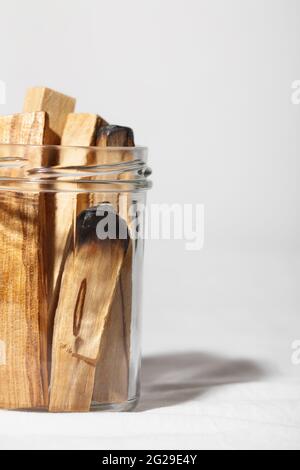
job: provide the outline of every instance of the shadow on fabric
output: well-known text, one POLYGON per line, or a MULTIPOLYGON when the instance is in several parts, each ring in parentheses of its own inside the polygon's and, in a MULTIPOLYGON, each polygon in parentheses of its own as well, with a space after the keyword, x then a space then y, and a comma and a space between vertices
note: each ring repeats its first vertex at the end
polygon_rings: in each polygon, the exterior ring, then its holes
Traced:
POLYGON ((198 352, 188 352, 184 353, 174 353, 145 357, 142 362, 142 376, 141 399, 136 411, 137 412, 170 406, 186 402, 198 397, 207 392, 210 388, 228 384, 241 383, 257 381, 266 376, 266 372, 262 366, 253 361, 240 359, 230 359, 206 353, 198 352))

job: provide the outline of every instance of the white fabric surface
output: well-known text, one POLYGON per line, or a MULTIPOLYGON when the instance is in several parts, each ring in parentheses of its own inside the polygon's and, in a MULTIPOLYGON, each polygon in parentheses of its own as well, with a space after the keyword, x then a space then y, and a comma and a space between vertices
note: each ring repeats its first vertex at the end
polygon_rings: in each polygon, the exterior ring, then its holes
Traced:
MULTIPOLYGON (((0 449, 138 449, 300 449, 300 366, 291 365, 292 342, 300 337, 298 280, 299 276, 299 259, 293 254, 212 254, 204 251, 199 257, 198 281, 191 277, 188 282, 190 294, 184 314, 175 309, 164 310, 164 296, 176 295, 171 285, 160 298, 161 310, 156 307, 156 295, 160 287, 160 278, 150 285, 145 301, 143 386, 142 400, 136 411, 129 413, 100 413, 61 415, 0 411, 0 449)), ((161 279, 179 275, 166 267, 161 270, 161 279)), ((181 297, 188 291, 182 283, 181 297)))

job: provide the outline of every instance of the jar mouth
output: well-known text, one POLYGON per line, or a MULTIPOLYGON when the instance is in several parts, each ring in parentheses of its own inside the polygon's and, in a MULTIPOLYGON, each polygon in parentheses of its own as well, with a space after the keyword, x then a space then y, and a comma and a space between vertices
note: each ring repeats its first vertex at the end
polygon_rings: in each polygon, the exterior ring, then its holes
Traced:
POLYGON ((142 146, 138 145, 133 147, 125 146, 127 147, 116 147, 118 146, 110 147, 86 146, 56 145, 38 145, 18 144, 0 143, 0 148, 16 148, 38 149, 36 150, 46 149, 48 150, 55 149, 59 151, 62 150, 76 150, 78 149, 98 151, 102 152, 107 151, 111 152, 118 151, 143 151, 147 152, 148 150, 147 146, 142 146))
POLYGON ((152 188, 152 182, 148 179, 152 172, 147 164, 148 154, 148 149, 142 146, 132 147, 59 146, 45 145, 0 144, 0 188, 19 188, 29 190, 28 185, 32 190, 45 191, 119 191, 146 190, 152 188))

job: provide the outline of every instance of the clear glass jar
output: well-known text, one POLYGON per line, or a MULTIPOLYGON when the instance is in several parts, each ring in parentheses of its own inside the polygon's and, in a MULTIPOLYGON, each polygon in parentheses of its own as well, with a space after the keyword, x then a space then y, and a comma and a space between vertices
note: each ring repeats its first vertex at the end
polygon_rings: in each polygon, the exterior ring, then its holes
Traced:
POLYGON ((151 186, 148 176, 152 173, 147 166, 147 149, 139 147, 118 148, 0 145, 0 408, 9 409, 45 410, 53 412, 83 412, 91 410, 111 410, 126 411, 132 409, 137 402, 139 394, 140 351, 140 321, 142 277, 144 211, 147 191, 151 186))

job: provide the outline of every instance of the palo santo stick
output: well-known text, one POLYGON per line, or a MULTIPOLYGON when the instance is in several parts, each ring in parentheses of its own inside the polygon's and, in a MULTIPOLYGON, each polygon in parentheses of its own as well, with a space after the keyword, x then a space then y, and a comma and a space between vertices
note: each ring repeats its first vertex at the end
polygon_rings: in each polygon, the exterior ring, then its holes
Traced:
MULTIPOLYGON (((101 127, 97 132, 96 146, 104 148, 111 147, 134 147, 134 135, 132 129, 123 126, 111 125, 101 127)), ((94 196, 94 204, 98 204, 103 202, 108 201, 114 206, 115 210, 119 213, 120 208, 119 203, 120 195, 115 193, 100 193, 94 196)), ((107 152, 103 151, 101 155, 101 164, 109 164, 111 163, 116 164, 124 162, 124 151, 114 151, 113 153, 108 150, 107 152), (111 161, 113 154, 113 162, 111 161)), ((128 226, 129 224, 127 209, 122 215, 123 219, 128 220, 128 226)), ((128 201, 129 205, 130 201, 128 201)))
MULTIPOLYGON (((85 243, 93 246, 92 252, 89 245, 88 251, 91 255, 95 251, 94 256, 98 258, 98 267, 101 267, 102 272, 99 272, 95 280, 95 286, 91 282, 92 288, 90 291, 95 298, 95 302, 91 302, 89 298, 86 302, 90 305, 85 310, 86 314, 81 313, 80 318, 80 334, 75 335, 72 348, 72 352, 73 356, 83 359, 96 366, 99 356, 99 350, 108 315, 112 304, 124 259, 128 246, 128 231, 126 223, 116 215, 111 206, 104 205, 83 212, 85 218, 77 236, 84 238, 85 243), (108 234, 109 238, 99 239, 97 231, 99 227, 93 224, 95 219, 100 223, 103 218, 107 220, 109 225, 108 228, 116 226, 116 233, 108 234), (98 243, 94 242, 98 237, 98 243)), ((86 269, 89 270, 88 260, 88 256, 86 256, 86 269)), ((83 244, 80 237, 78 242, 83 244)), ((95 261, 90 258, 90 263, 95 261)))
MULTIPOLYGON (((88 194, 82 194, 75 196, 71 193, 58 193, 56 195, 55 228, 55 234, 54 249, 55 253, 54 276, 54 283, 56 283, 62 259, 63 253, 65 249, 67 238, 72 223, 74 212, 76 216, 89 205, 89 198, 88 194)), ((67 118, 61 141, 61 146, 81 146, 86 147, 95 145, 96 141, 96 133, 99 126, 106 122, 99 116, 94 114, 80 113, 70 113, 67 118)), ((74 165, 78 166, 88 164, 88 154, 81 152, 81 159, 75 158, 72 149, 65 149, 63 153, 63 161, 59 161, 62 166, 74 165)))
POLYGON ((56 136, 56 144, 60 144, 60 140, 64 130, 68 114, 74 112, 76 101, 75 99, 48 88, 40 87, 36 87, 28 89, 25 99, 23 111, 27 112, 44 111, 48 113, 50 121, 49 122, 50 128, 56 136))
MULTIPOLYGON (((31 112, 42 111, 47 112, 49 119, 49 127, 51 130, 51 145, 60 144, 63 133, 69 113, 73 112, 75 108, 76 100, 61 93, 48 88, 39 87, 35 87, 27 90, 24 103, 24 112, 31 112)), ((50 302, 56 280, 58 258, 56 255, 57 251, 60 247, 60 236, 56 237, 56 232, 61 230, 55 226, 57 222, 56 213, 56 198, 51 194, 45 195, 46 203, 47 219, 48 243, 53 255, 49 261, 53 265, 49 267, 49 271, 52 271, 51 282, 49 289, 50 302)), ((44 156, 41 166, 47 167, 55 164, 59 164, 58 157, 58 153, 43 152, 44 156)), ((30 162, 36 165, 38 162, 30 162)))
POLYGON ((49 127, 49 116, 44 112, 26 112, 26 113, 7 116, 0 116, 0 140, 1 144, 28 144, 29 141, 31 145, 41 145, 41 143, 48 145, 53 144, 55 138, 49 127))
MULTIPOLYGON (((58 332, 58 328, 66 332, 69 324, 70 343, 72 336, 72 317, 68 318, 67 315, 61 319, 61 326, 54 330, 54 341, 52 355, 54 359, 52 366, 51 383, 52 387, 50 411, 64 411, 64 405, 67 411, 72 411, 72 406, 79 407, 90 407, 82 402, 81 396, 85 394, 80 390, 81 383, 81 377, 90 377, 90 389, 93 383, 94 371, 84 363, 71 356, 69 352, 64 350, 56 349, 58 333, 64 335, 63 331, 58 332), (63 375, 66 379, 66 387, 68 384, 68 375, 64 374, 65 367, 71 371, 75 370, 77 374, 77 387, 75 387, 74 394, 69 389, 69 405, 65 405, 66 400, 64 396, 59 397, 60 381, 63 375)), ((89 194, 81 194, 75 195, 67 193, 56 193, 56 200, 55 223, 55 255, 54 277, 56 285, 56 289, 53 302, 53 315, 54 315, 59 295, 61 280, 65 259, 70 249, 68 238, 74 232, 73 222, 76 218, 78 214, 89 206, 89 194)), ((107 123, 99 116, 94 114, 70 113, 67 118, 61 141, 62 146, 81 146, 85 147, 95 145, 96 141, 96 132, 99 126, 107 123)), ((80 161, 78 161, 78 156, 74 157, 74 152, 70 149, 65 149, 63 153, 63 159, 59 163, 63 166, 70 166, 74 165, 78 166, 87 164, 89 154, 84 152, 80 153, 80 161)))
POLYGON ((108 125, 100 128, 97 135, 96 145, 100 147, 134 147, 134 135, 132 129, 127 127, 114 125, 108 125))
MULTIPOLYGON (((46 112, 49 118, 49 127, 51 134, 51 141, 43 142, 48 144, 57 145, 61 144, 61 139, 68 115, 74 111, 76 103, 75 99, 61 93, 45 87, 35 87, 27 90, 23 108, 24 112, 33 112, 42 111, 46 112)), ((56 221, 56 205, 57 199, 54 193, 45 193, 43 196, 43 202, 47 216, 45 220, 45 233, 47 233, 48 257, 47 261, 48 277, 48 304, 51 305, 52 301, 53 291, 56 280, 57 254, 56 221)), ((58 152, 46 150, 41 152, 41 161, 30 161, 31 166, 46 167, 59 164, 58 152)), ((47 319, 48 343, 48 373, 49 371, 53 322, 53 318, 49 315, 47 319)))
MULTIPOLYGON (((61 146, 81 146, 85 147, 90 146, 94 146, 96 143, 96 137, 97 129, 107 124, 101 117, 95 114, 81 113, 69 113, 64 129, 61 142, 61 146)), ((73 160, 69 163, 71 164, 78 163, 73 160)))
MULTIPOLYGON (((102 240, 98 238, 97 229, 98 224, 104 218, 97 215, 97 209, 92 208, 82 212, 78 217, 76 225, 76 236, 74 240, 74 230, 70 232, 68 251, 65 262, 62 266, 61 281, 55 317, 50 394, 50 411, 89 411, 91 403, 94 383, 95 367, 98 357, 101 339, 109 314, 112 302, 118 283, 123 262, 128 246, 128 239, 113 238, 102 240)), ((122 233, 128 235, 126 223, 118 218, 109 205, 103 209, 109 216, 114 217, 122 233)))
MULTIPOLYGON (((131 310, 131 278, 132 248, 126 256, 127 263, 123 263, 123 252, 119 254, 113 262, 114 266, 122 266, 119 282, 115 275, 110 282, 117 283, 116 291, 106 306, 102 306, 94 299, 96 310, 95 314, 91 308, 87 309, 82 319, 80 340, 76 339, 72 330, 74 313, 71 309, 69 316, 65 310, 65 315, 60 315, 57 307, 54 334, 50 397, 50 411, 87 411, 90 407, 94 385, 95 367, 99 354, 103 355, 103 365, 97 368, 98 373, 102 370, 107 379, 105 385, 100 389, 95 383, 95 393, 113 401, 126 400, 128 395, 128 380, 131 310), (76 376, 76 385, 70 392, 70 380, 76 376), (106 360, 112 351, 111 364, 106 360), (108 318, 108 325, 103 322, 103 318, 108 318), (66 346, 59 349, 59 342, 66 346), (105 342, 101 345, 103 337, 105 342)), ((94 125, 97 120, 96 116, 87 115, 83 116, 74 114, 69 117, 66 125, 62 141, 63 145, 94 145, 94 125)), ((126 145, 126 140, 130 146, 133 142, 132 132, 128 129, 115 126, 110 126, 105 128, 104 132, 98 131, 98 137, 101 137, 101 145, 126 145)), ((101 197, 96 196, 97 204, 101 203, 102 199, 111 201, 112 193, 99 193, 101 197)), ((63 298, 66 289, 62 283, 60 288, 59 299, 63 298)), ((87 259, 85 268, 90 270, 94 260, 87 259)), ((101 164, 106 163, 104 151, 101 156, 101 164)), ((107 123, 98 119, 98 128, 107 123)), ((79 162, 75 161, 77 165, 88 163, 100 163, 100 162, 79 162)), ((65 164, 72 164, 72 154, 68 160, 65 164)), ((71 269, 67 266, 63 271, 64 275, 71 269)), ((83 196, 78 194, 76 201, 81 200, 83 196)), ((83 205, 88 204, 85 199, 83 205)), ((118 196, 114 195, 115 202, 118 196)), ((102 359, 97 362, 102 364, 102 359)), ((101 250, 106 249, 103 245, 101 250)))
POLYGON ((125 257, 111 310, 108 319, 100 345, 99 356, 96 369, 93 396, 93 401, 100 403, 119 403, 127 401, 128 397, 130 356, 130 343, 132 312, 132 255, 133 245, 131 240, 125 257))
MULTIPOLYGON (((133 246, 131 239, 130 244, 122 268, 120 278, 111 309, 108 321, 100 344, 99 357, 96 370, 93 397, 94 401, 100 403, 119 403, 128 400, 130 353, 130 345, 132 310, 132 268, 133 246)), ((97 145, 103 147, 134 147, 134 138, 133 131, 129 128, 118 126, 107 126, 99 129, 97 139, 97 145)), ((94 202, 98 204, 104 200, 109 201, 120 214, 120 207, 119 201, 120 195, 113 193, 102 194, 96 195, 94 202)), ((125 208, 122 212, 122 216, 130 229, 130 218, 128 214, 128 208, 131 203, 131 196, 128 201, 125 208)), ((124 155, 121 151, 117 152, 113 152, 114 158, 114 163, 122 163, 124 155)), ((106 154, 106 159, 105 163, 109 163, 112 154, 108 151, 106 154)))
MULTIPOLYGON (((85 359, 96 364, 97 359, 99 356, 99 348, 103 332, 100 327, 101 323, 102 310, 99 307, 99 316, 94 318, 94 323, 92 318, 86 316, 82 325, 81 341, 75 343, 72 349, 74 355, 85 359), (91 327, 96 340, 94 342, 91 338, 91 327)), ((134 145, 133 131, 127 127, 106 125, 99 128, 97 134, 96 145, 100 147, 130 147, 134 145)), ((111 203, 118 214, 118 204, 116 208, 114 198, 119 196, 106 193, 105 194, 100 195, 101 200, 103 197, 111 203)), ((116 261, 116 265, 122 265, 123 261, 123 257, 121 253, 121 259, 116 261)), ((123 312, 120 312, 120 318, 123 319, 123 312)), ((122 161, 121 153, 120 151, 120 161, 122 161)), ((115 158, 113 163, 118 163, 115 158)), ((97 194, 96 198, 100 197, 97 194)), ((99 205, 99 198, 97 201, 99 205)))
MULTIPOLYGON (((47 338, 47 322, 48 310, 47 305, 48 287, 47 264, 47 243, 45 197, 41 194, 37 193, 8 191, 0 193, 0 290, 1 312, 0 335, 6 358, 5 363, 0 365, 0 408, 33 408, 46 407, 48 403, 47 338)), ((0 118, 0 142, 39 145, 44 144, 47 139, 47 118, 45 113, 39 112, 0 118)))

